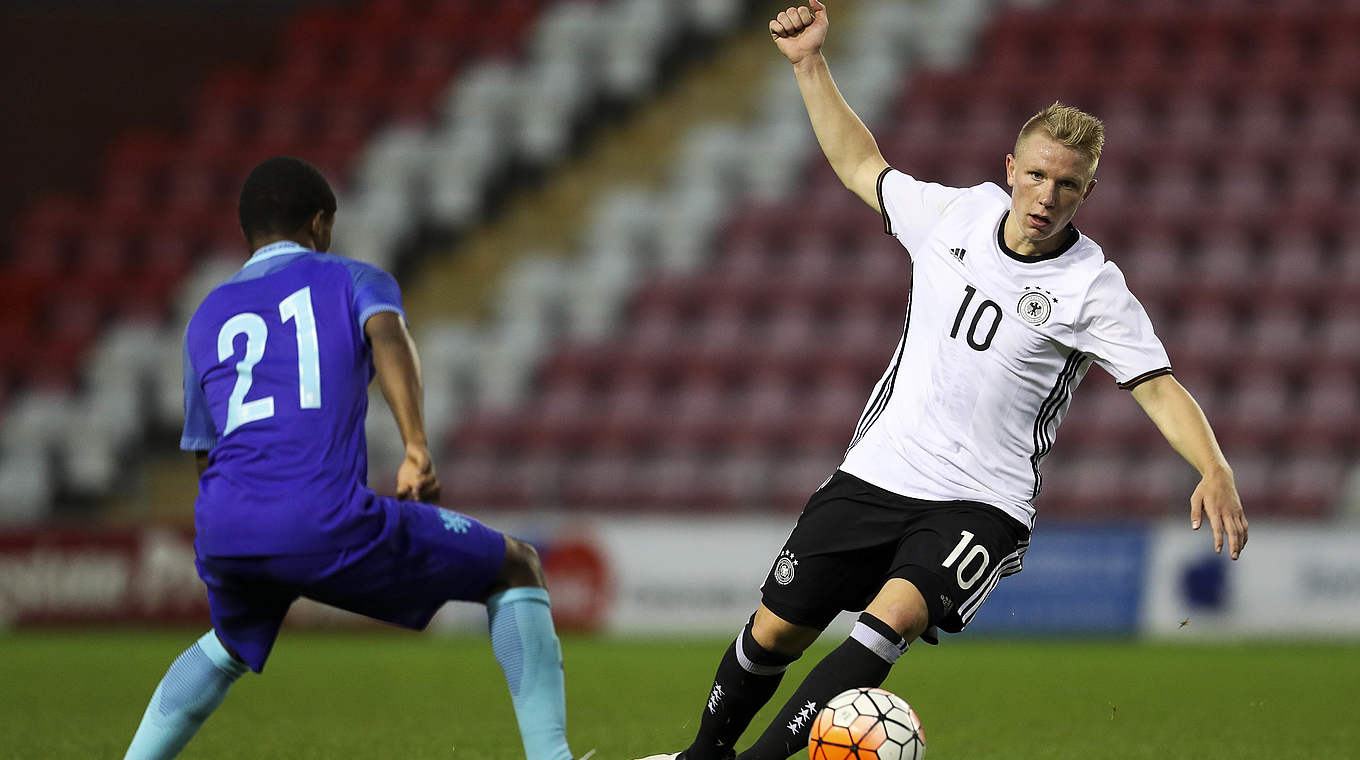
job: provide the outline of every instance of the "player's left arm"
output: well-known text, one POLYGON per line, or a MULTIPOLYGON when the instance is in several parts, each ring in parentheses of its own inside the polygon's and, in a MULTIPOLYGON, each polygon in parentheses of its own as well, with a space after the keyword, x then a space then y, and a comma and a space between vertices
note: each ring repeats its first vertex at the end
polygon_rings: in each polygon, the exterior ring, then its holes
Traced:
POLYGON ((194 367, 188 343, 188 330, 183 351, 183 378, 185 421, 180 443, 180 449, 194 453, 197 476, 201 480, 209 465, 209 451, 217 444, 218 436, 206 399, 203 394, 200 378, 194 367))
POLYGON ((423 422, 423 389, 419 361, 415 346, 402 316, 392 311, 380 311, 369 317, 364 324, 364 331, 371 345, 376 375, 383 394, 396 421, 405 446, 405 456, 397 474, 397 498, 433 502, 439 497, 440 485, 435 473, 423 422))
POLYGON ((1230 467, 1202 410, 1187 390, 1170 374, 1151 378, 1135 387, 1130 392, 1168 441, 1201 475, 1201 480, 1191 496, 1192 529, 1199 530, 1203 516, 1207 515, 1214 535, 1215 552, 1221 552, 1226 538, 1230 556, 1237 560, 1248 538, 1248 525, 1230 467))

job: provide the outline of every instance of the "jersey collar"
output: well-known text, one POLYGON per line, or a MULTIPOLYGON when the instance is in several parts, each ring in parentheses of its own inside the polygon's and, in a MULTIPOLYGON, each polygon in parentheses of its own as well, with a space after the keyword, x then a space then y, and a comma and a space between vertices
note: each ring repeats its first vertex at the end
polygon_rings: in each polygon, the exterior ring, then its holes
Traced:
POLYGON ((1080 238, 1080 232, 1069 222, 1066 228, 1067 238, 1057 249, 1045 254, 1034 256, 1028 256, 1020 254, 1009 247, 1006 243, 1004 237, 1004 227, 1010 212, 1008 208, 1001 218, 997 228, 997 242, 1001 251, 1014 260, 1024 263, 1036 263, 1053 259, 1058 257, 1073 247, 1080 238))
POLYGON ((254 251, 252 255, 244 265, 243 269, 257 263, 283 255, 311 252, 307 247, 293 241, 280 241, 262 247, 254 251))

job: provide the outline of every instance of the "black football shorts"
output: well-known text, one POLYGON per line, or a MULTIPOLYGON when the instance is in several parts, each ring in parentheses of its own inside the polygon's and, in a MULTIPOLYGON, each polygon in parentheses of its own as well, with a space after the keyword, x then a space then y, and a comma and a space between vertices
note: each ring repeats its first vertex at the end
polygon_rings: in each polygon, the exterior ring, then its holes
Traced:
POLYGON ((994 507, 970 501, 929 501, 905 497, 883 489, 838 470, 810 499, 762 586, 763 604, 784 621, 823 630, 841 610, 864 610, 889 578, 906 578, 922 593, 929 610, 930 624, 953 634, 963 630, 1001 577, 1019 572, 1030 532, 1026 526, 994 507))

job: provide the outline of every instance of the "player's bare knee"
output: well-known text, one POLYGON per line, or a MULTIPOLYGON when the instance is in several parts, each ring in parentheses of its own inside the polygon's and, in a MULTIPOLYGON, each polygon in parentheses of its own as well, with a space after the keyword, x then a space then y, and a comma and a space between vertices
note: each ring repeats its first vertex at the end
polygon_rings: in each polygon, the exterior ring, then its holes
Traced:
POLYGON ((893 578, 888 581, 880 592, 865 610, 886 624, 908 641, 914 640, 930 626, 929 611, 923 596, 913 583, 901 578, 893 578))
POLYGON ((531 544, 507 536, 506 543, 506 556, 502 567, 501 578, 506 588, 533 586, 546 588, 546 579, 538 552, 531 544))
POLYGON ((776 653, 797 657, 820 636, 820 630, 792 623, 781 618, 762 604, 758 609, 751 623, 751 633, 756 642, 766 649, 776 653))

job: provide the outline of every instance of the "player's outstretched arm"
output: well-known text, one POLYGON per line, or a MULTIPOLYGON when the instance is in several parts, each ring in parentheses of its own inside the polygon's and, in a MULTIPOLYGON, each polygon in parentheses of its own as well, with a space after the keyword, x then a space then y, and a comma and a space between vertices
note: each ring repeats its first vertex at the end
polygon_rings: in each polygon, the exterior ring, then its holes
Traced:
POLYGON ((396 421, 405 446, 405 456, 397 475, 397 498, 432 502, 438 499, 440 490, 423 425, 423 388, 417 351, 402 317, 394 312, 378 312, 365 321, 364 331, 372 347, 375 370, 380 387, 396 421))
POLYGON ((877 179, 887 165, 871 133, 846 102, 833 80, 821 51, 829 25, 826 7, 817 0, 811 0, 811 6, 789 7, 769 23, 769 31, 777 47, 791 62, 818 142, 836 174, 845 186, 876 210, 880 210, 877 194, 877 179))
POLYGON ((1215 551, 1220 553, 1226 540, 1231 558, 1237 560, 1248 538, 1248 525, 1231 470, 1201 409, 1186 389, 1173 376, 1165 375, 1142 383, 1133 389, 1132 394, 1172 446, 1201 473, 1202 479, 1190 498, 1192 529, 1198 530, 1206 514, 1213 530, 1215 551))

